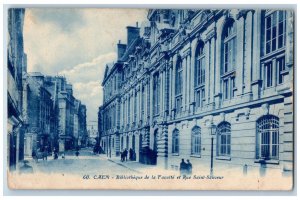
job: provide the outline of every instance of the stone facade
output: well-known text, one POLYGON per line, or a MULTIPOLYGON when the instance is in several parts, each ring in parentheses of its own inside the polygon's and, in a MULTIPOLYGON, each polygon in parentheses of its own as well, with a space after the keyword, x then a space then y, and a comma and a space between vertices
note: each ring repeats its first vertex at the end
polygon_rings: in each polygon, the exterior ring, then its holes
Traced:
POLYGON ((54 142, 54 138, 57 138, 57 126, 56 121, 52 119, 56 114, 54 107, 54 100, 52 100, 52 95, 49 90, 46 84, 46 80, 44 76, 40 73, 30 73, 28 74, 23 74, 23 114, 26 120, 27 124, 25 136, 25 146, 24 153, 26 157, 31 157, 34 152, 42 152, 46 151, 51 152, 55 146, 54 142))
POLYGON ((22 82, 22 73, 27 71, 27 57, 24 52, 23 41, 23 25, 24 21, 25 9, 8 9, 8 34, 7 69, 7 115, 8 113, 7 119, 8 159, 8 165, 11 170, 16 169, 19 162, 23 160, 24 156, 24 128, 26 127, 26 123, 23 118, 22 111, 23 107, 22 102, 23 91, 22 82))
POLYGON ((273 169, 284 172, 293 170, 293 139, 294 135, 293 116, 293 84, 294 54, 293 50, 294 18, 293 11, 261 10, 154 10, 148 12, 148 21, 144 27, 128 27, 128 37, 127 44, 118 44, 118 60, 112 64, 107 64, 102 84, 104 92, 104 103, 100 106, 98 114, 98 123, 102 146, 109 156, 118 156, 123 149, 135 149, 137 161, 147 164, 155 164, 166 169, 178 170, 181 159, 189 159, 196 171, 209 170, 212 156, 215 169, 229 168, 239 171, 263 171, 260 169, 273 169))
POLYGON ((31 73, 23 73, 23 114, 26 120, 27 124, 25 136, 25 156, 31 157, 33 152, 43 152, 48 151, 50 153, 55 149, 61 152, 79 147, 83 145, 84 147, 87 135, 86 126, 86 107, 78 100, 73 96, 72 89, 72 85, 68 84, 64 77, 56 76, 45 76, 38 72, 31 73))

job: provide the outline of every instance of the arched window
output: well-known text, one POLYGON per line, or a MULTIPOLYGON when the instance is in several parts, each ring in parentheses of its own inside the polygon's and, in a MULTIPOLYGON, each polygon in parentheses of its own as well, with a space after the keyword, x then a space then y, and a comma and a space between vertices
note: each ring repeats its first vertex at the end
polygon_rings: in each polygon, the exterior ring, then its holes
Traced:
POLYGON ((256 157, 259 159, 269 160, 270 159, 279 159, 279 118, 275 116, 271 115, 267 115, 262 117, 257 120, 257 146, 256 157))
POLYGON ((223 122, 219 124, 216 131, 217 135, 217 155, 220 156, 230 156, 231 152, 231 127, 230 123, 226 122, 223 122))
POLYGON ((222 37, 222 65, 221 72, 222 82, 223 88, 222 86, 223 94, 223 99, 230 99, 234 97, 235 95, 236 88, 235 83, 235 79, 236 57, 236 44, 237 46, 236 37, 236 24, 234 20, 233 19, 229 19, 225 25, 223 30, 222 37))
POLYGON ((195 97, 196 107, 203 107, 205 99, 205 54, 204 43, 201 41, 200 41, 196 50, 195 65, 195 81, 194 79, 195 85, 195 97))
POLYGON ((175 154, 179 154, 179 133, 178 129, 175 129, 172 134, 172 153, 175 154))
POLYGON ((201 154, 201 131, 200 127, 196 126, 192 129, 191 142, 191 154, 193 155, 200 156, 201 154))
POLYGON ((183 70, 182 65, 182 61, 180 57, 177 58, 177 59, 175 71, 175 100, 176 112, 179 113, 181 112, 182 104, 182 96, 183 82, 183 78, 182 74, 183 70))

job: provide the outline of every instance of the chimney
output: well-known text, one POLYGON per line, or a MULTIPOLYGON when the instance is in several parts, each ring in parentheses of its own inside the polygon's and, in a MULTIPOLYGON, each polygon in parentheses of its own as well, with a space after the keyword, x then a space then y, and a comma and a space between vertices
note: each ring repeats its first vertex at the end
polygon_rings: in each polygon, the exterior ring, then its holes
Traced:
POLYGON ((117 51, 118 55, 117 60, 120 60, 124 54, 126 50, 126 46, 127 48, 126 44, 121 44, 121 42, 119 39, 119 43, 117 45, 117 51))
POLYGON ((136 22, 136 27, 131 26, 127 26, 127 45, 130 46, 130 45, 134 40, 140 36, 140 28, 138 26, 138 22, 136 22))

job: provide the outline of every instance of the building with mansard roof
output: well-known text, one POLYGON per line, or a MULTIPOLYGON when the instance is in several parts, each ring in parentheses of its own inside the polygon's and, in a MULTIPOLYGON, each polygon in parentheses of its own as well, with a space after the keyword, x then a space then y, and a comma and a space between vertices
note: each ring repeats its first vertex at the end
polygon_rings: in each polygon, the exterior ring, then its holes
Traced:
POLYGON ((293 31, 294 17, 292 11, 272 10, 168 10, 153 9, 148 11, 148 25, 140 32, 141 27, 127 27, 127 44, 117 44, 118 58, 112 65, 107 65, 102 83, 104 94, 103 105, 99 106, 98 119, 99 132, 101 139, 100 143, 108 157, 116 157, 125 149, 133 149, 135 153, 134 160, 146 164, 153 164, 168 170, 178 170, 181 159, 189 159, 193 166, 193 172, 210 173, 212 162, 214 172, 218 173, 225 169, 234 169, 237 173, 250 171, 264 173, 270 173, 274 170, 285 172, 293 170, 293 139, 294 135, 293 116, 293 81, 294 57, 293 46, 294 29, 293 31))

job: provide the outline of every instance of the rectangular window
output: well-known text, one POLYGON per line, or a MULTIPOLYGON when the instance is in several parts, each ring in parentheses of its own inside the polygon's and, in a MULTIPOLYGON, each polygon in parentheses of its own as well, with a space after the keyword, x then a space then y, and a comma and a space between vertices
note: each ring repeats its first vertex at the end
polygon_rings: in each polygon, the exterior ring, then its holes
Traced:
POLYGON ((282 84, 284 81, 284 74, 283 74, 285 70, 285 57, 283 57, 278 59, 277 60, 278 77, 278 84, 282 84))
POLYGON ((179 113, 181 112, 182 108, 182 96, 178 96, 180 97, 176 97, 176 112, 179 113))
POLYGON ((160 104, 160 78, 158 73, 154 75, 153 80, 153 111, 154 115, 158 115, 159 114, 160 104))
POLYGON ((137 118, 137 93, 135 94, 134 103, 134 122, 138 121, 136 120, 137 118))
POLYGON ((228 99, 229 97, 229 93, 228 95, 229 91, 229 86, 228 79, 227 79, 223 81, 223 85, 224 89, 223 87, 224 94, 222 95, 224 95, 224 99, 228 99))
POLYGON ((201 97, 200 90, 197 90, 195 96, 196 107, 200 107, 201 97))
POLYGON ((142 97, 141 104, 141 108, 142 120, 144 117, 144 109, 145 111, 144 107, 145 103, 144 102, 144 95, 145 97, 144 86, 142 89, 142 94, 141 99, 142 97))
POLYGON ((235 86, 236 88, 235 83, 235 77, 231 77, 231 98, 235 97, 235 91, 236 89, 235 86))
POLYGON ((265 17, 265 53, 268 54, 272 52, 285 46, 286 23, 285 11, 275 11, 265 17))
POLYGON ((201 90, 201 107, 205 106, 204 105, 205 99, 205 90, 203 87, 201 90))
POLYGON ((196 134, 198 135, 194 135, 192 138, 192 150, 191 154, 194 155, 200 155, 201 150, 200 147, 201 143, 200 145, 201 142, 199 141, 201 141, 200 134, 196 134))
POLYGON ((205 57, 202 57, 200 60, 200 65, 201 63, 200 68, 201 72, 200 77, 200 85, 205 84, 205 57))
POLYGON ((270 63, 265 64, 265 79, 266 81, 265 86, 267 87, 271 87, 273 84, 273 75, 272 62, 268 62, 270 63))
POLYGON ((128 123, 130 123, 130 103, 131 105, 130 101, 130 97, 128 97, 128 114, 127 112, 128 116, 128 123))

